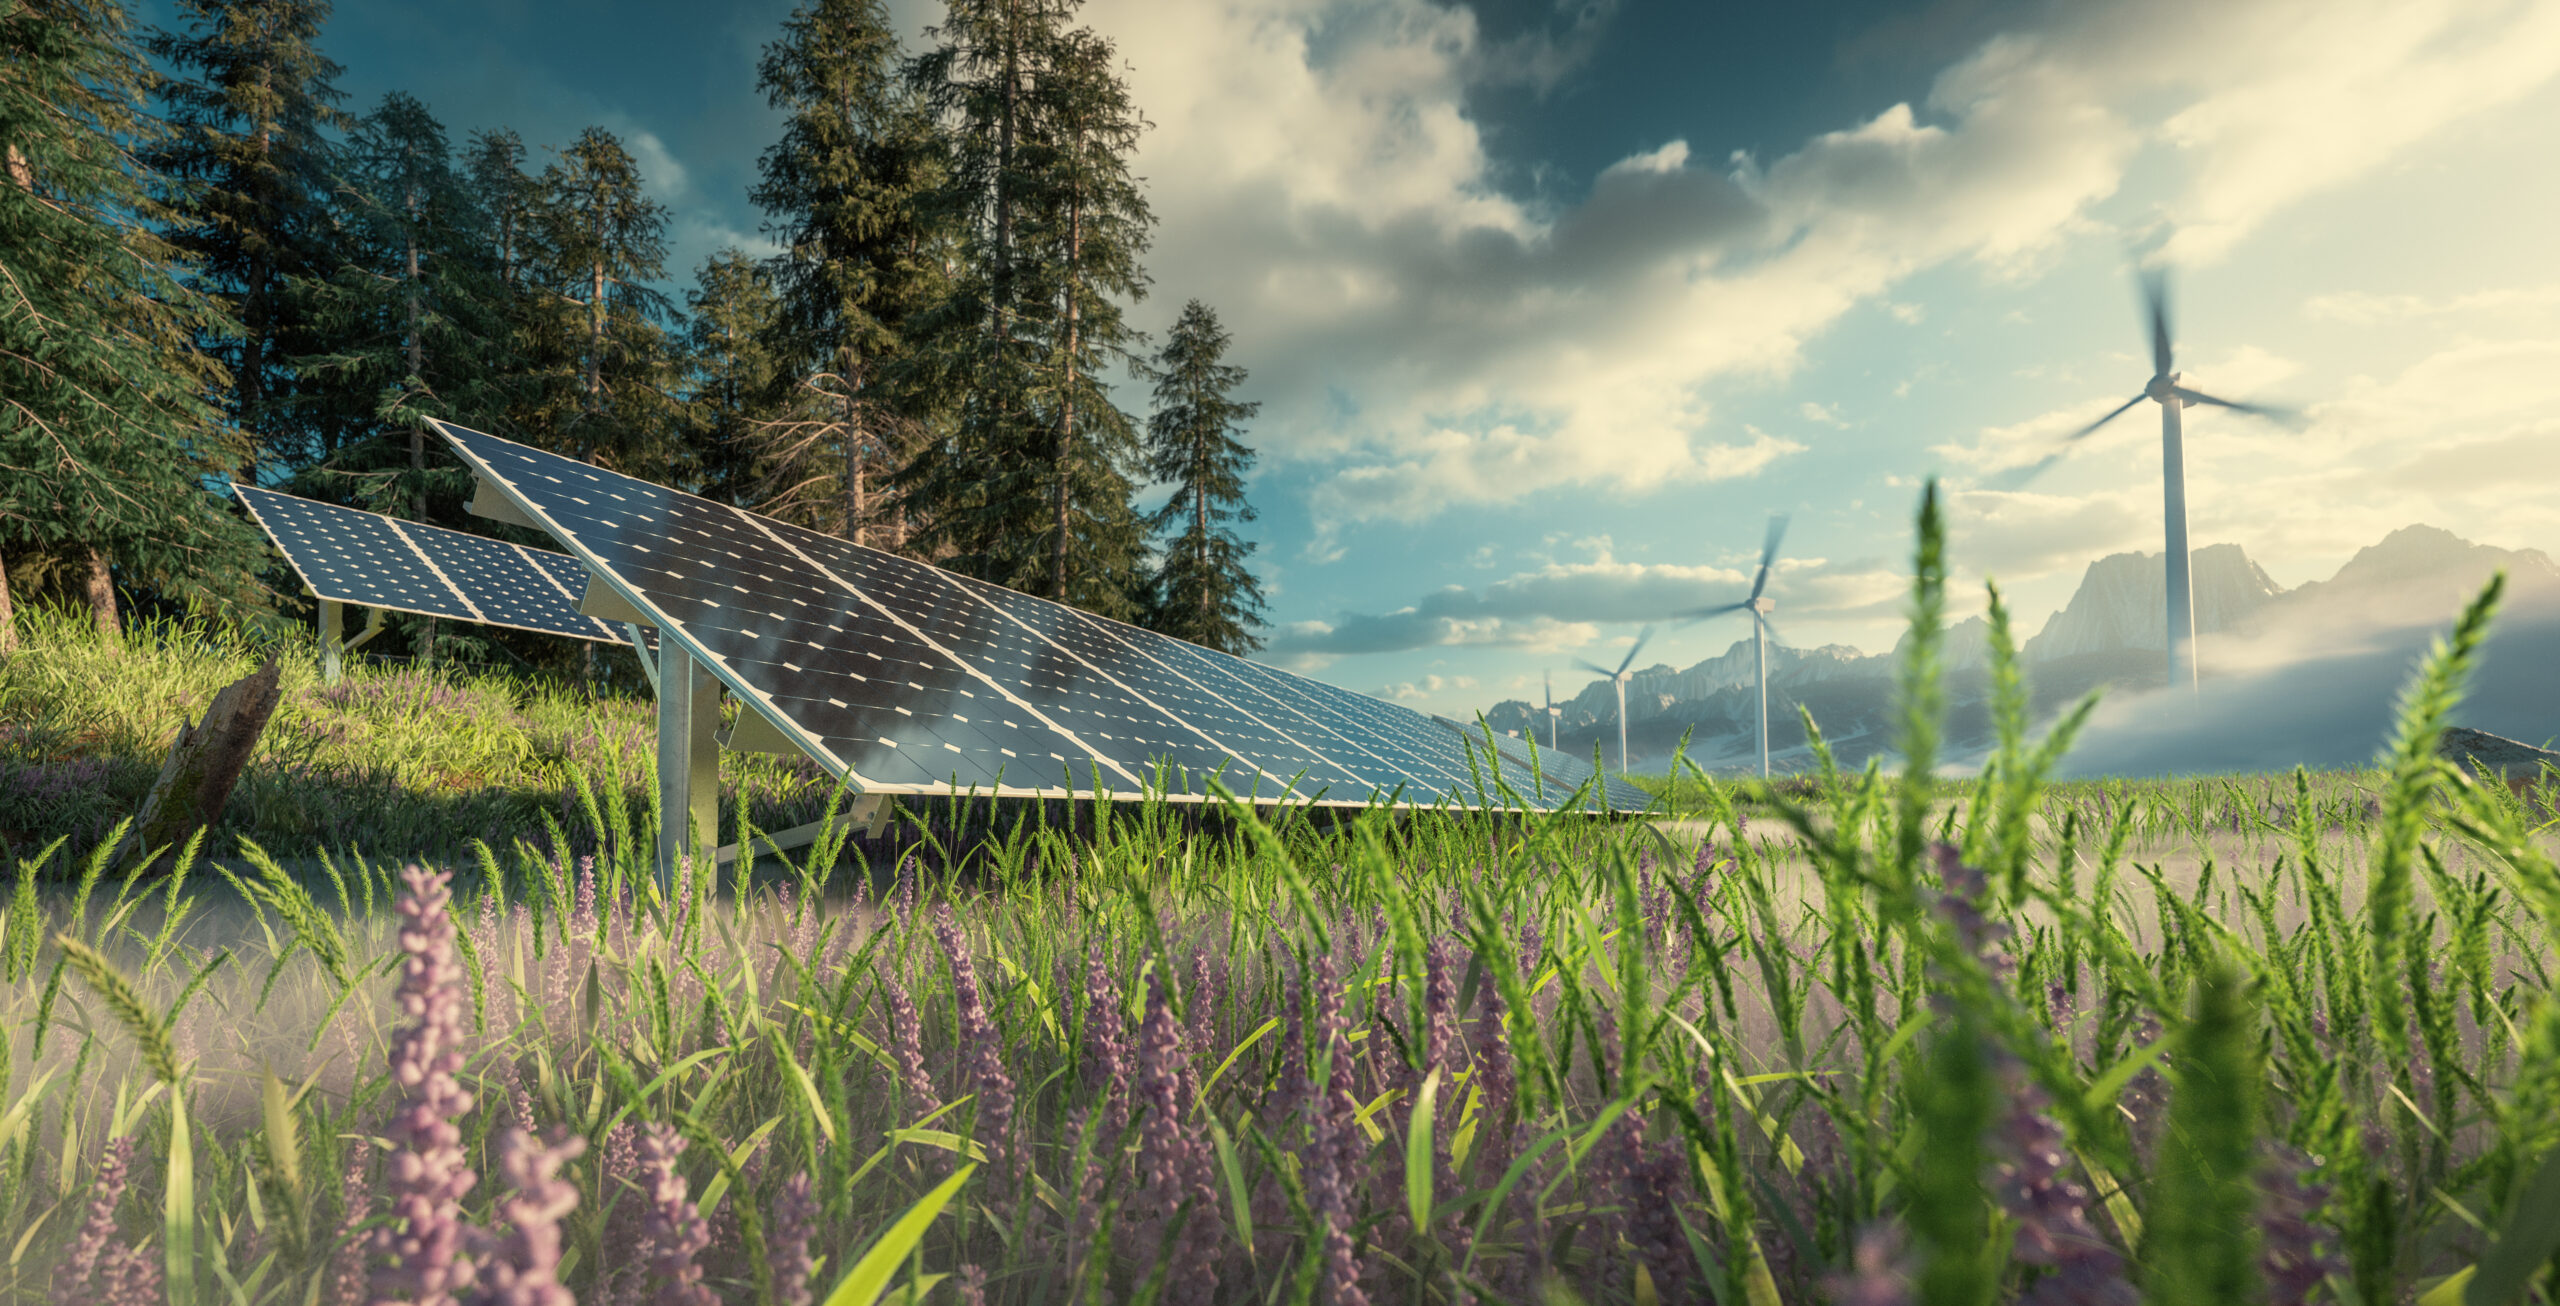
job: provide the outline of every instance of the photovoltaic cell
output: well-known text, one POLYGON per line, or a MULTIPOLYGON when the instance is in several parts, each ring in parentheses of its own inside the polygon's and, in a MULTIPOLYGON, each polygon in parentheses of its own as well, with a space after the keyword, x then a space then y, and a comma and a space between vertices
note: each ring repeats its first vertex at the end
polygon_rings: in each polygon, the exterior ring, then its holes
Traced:
POLYGON ((315 596, 325 600, 606 642, 626 642, 623 631, 576 611, 586 580, 585 568, 570 556, 288 495, 254 486, 234 485, 235 492, 315 596))
MULTIPOLYGON (((726 685, 813 757, 865 792, 937 792, 952 788, 1055 795, 1152 788, 1199 795, 1213 773, 1233 792, 1354 804, 1393 794, 1406 802, 1475 804, 1479 774, 1490 799, 1496 774, 1531 806, 1558 806, 1591 772, 1550 754, 1541 785, 1521 750, 1492 751, 1447 725, 1392 704, 493 437, 440 423, 465 461, 693 653, 726 685)), ((1642 792, 1609 779, 1604 800, 1615 809, 1643 808, 1642 792)))

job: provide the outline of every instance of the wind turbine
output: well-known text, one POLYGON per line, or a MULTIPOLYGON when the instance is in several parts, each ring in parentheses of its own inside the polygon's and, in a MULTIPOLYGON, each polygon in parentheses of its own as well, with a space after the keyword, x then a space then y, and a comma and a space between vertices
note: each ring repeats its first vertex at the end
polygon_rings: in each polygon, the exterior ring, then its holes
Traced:
POLYGON ((1550 751, 1557 751, 1557 729, 1562 710, 1555 705, 1552 693, 1552 672, 1545 672, 1545 712, 1548 718, 1550 727, 1550 751))
POLYGON ((1618 723, 1620 739, 1620 769, 1622 774, 1627 771, 1627 717, 1625 687, 1631 675, 1630 666, 1654 632, 1654 626, 1648 625, 1643 628, 1618 669, 1611 671, 1584 660, 1576 659, 1577 665, 1611 680, 1616 692, 1618 723))
POLYGON ((1790 520, 1785 514, 1773 514, 1769 520, 1764 542, 1764 548, 1750 594, 1745 600, 1685 614, 1684 622, 1693 622, 1740 611, 1749 611, 1754 627, 1755 668, 1758 685, 1758 737, 1761 773, 1765 779, 1769 774, 1768 689, 1766 650, 1772 632, 1768 618, 1774 610, 1774 601, 1764 595, 1774 560, 1790 520))
POLYGON ((2166 660, 2168 685, 2198 690, 2199 680, 2192 649, 2195 632, 2191 596, 2191 562, 2188 544, 2182 444, 2182 408, 2199 405, 2220 407, 2289 424, 2298 421, 2298 414, 2289 409, 2231 401, 2207 395, 2180 384, 2180 374, 2174 371, 2166 272, 2156 269, 2142 273, 2141 282, 2147 311, 2154 374, 2141 393, 2095 421, 2063 438, 2065 443, 2083 439, 2148 398, 2161 406, 2166 588, 2166 660))

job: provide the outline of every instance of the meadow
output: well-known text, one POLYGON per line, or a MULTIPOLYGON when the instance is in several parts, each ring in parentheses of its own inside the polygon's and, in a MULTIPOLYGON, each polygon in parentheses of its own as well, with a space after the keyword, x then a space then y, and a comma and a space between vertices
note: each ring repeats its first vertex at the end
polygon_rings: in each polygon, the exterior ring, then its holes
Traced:
MULTIPOLYGON (((1334 822, 1121 798, 1071 828, 992 811, 960 842, 957 797, 885 868, 838 845, 657 889, 641 707, 445 673, 359 671, 325 689, 289 644, 288 705, 225 830, 149 879, 107 865, 115 818, 171 716, 272 649, 173 627, 109 648, 56 623, 0 670, 16 885, 0 930, 0 1254, 14 1299, 125 1302, 1747 1303, 2550 1302, 2560 1235, 2560 1008, 2550 993, 2560 906, 2550 796, 2466 782, 2433 754, 2496 600, 2493 586, 2413 679, 2384 765, 2367 773, 2045 785, 2074 721, 2033 740, 1995 596, 1995 754, 1977 777, 1937 782, 1941 543, 1923 511, 1897 775, 1830 770, 1773 787, 1666 778, 1660 819, 1372 811, 1334 822)), ((756 761, 723 819, 790 824, 831 800, 820 776, 756 761)))

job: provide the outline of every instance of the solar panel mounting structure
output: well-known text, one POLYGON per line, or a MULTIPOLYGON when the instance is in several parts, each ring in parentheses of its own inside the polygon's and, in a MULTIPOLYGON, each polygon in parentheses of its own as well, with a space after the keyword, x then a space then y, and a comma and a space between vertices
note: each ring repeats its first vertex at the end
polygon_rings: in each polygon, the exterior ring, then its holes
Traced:
POLYGON ((610 643, 632 642, 653 677, 652 651, 640 626, 627 624, 621 628, 578 612, 587 570, 571 556, 246 485, 232 486, 237 496, 319 602, 323 682, 337 683, 345 655, 382 632, 384 613, 395 611, 610 643), (344 612, 349 605, 371 609, 366 631, 351 642, 344 639, 344 612))
POLYGON ((1305 804, 1557 808, 1581 800, 1609 810, 1643 809, 1647 794, 1563 755, 1493 747, 1472 731, 1360 694, 441 421, 437 427, 479 479, 474 510, 544 529, 590 571, 581 612, 658 628, 659 876, 672 885, 680 857, 704 862, 714 851, 718 749, 806 755, 858 795, 849 817, 868 825, 893 795, 957 792, 1052 799, 1148 791, 1176 801, 1204 799, 1210 776, 1247 800, 1305 804), (723 690, 743 705, 726 736, 713 733, 723 690))

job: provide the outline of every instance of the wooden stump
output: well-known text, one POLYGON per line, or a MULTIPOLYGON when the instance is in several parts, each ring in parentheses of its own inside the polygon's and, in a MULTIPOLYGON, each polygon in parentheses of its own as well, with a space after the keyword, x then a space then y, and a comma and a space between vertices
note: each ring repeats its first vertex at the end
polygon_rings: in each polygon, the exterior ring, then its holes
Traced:
POLYGON ((258 670, 217 692, 200 722, 183 722, 172 748, 132 830, 114 856, 118 863, 149 849, 155 860, 180 846, 193 832, 216 823, 280 699, 280 670, 272 656, 258 670))

